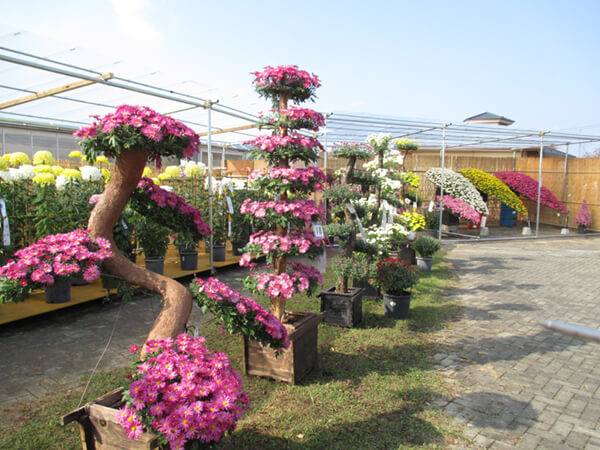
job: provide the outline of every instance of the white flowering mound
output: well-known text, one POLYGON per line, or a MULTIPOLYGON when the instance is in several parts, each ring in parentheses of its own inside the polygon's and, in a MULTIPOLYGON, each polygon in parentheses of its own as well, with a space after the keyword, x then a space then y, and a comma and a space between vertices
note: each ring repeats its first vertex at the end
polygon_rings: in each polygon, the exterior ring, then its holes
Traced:
POLYGON ((100 169, 93 166, 83 166, 79 168, 81 175, 82 180, 87 181, 97 181, 102 179, 102 173, 100 169))
MULTIPOLYGON (((466 178, 450 169, 444 169, 444 193, 460 199, 464 201, 480 213, 484 215, 488 215, 489 211, 481 196, 473 184, 466 178)), ((441 168, 431 168, 424 174, 428 179, 437 186, 440 187, 441 183, 441 168)))

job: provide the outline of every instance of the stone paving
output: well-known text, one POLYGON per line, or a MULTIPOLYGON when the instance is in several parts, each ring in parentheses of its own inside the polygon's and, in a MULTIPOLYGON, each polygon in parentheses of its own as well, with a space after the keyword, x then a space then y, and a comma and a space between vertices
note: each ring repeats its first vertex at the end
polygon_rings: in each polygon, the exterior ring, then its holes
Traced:
POLYGON ((600 448, 600 344, 581 340, 546 330, 537 324, 544 319, 552 319, 600 329, 600 314, 598 288, 600 280, 600 238, 512 241, 460 244, 450 251, 447 259, 458 279, 458 285, 449 294, 463 306, 463 318, 439 334, 443 342, 456 351, 435 355, 439 363, 438 368, 459 384, 462 394, 453 399, 440 400, 439 405, 458 420, 466 424, 466 433, 479 447, 496 449, 513 448, 533 449, 572 448, 600 448))
MULTIPOLYGON (((479 448, 600 448, 600 345, 544 330, 537 323, 543 319, 555 319, 600 329, 600 315, 596 288, 600 279, 600 238, 568 238, 530 241, 477 242, 453 245, 447 257, 459 282, 449 295, 463 306, 463 317, 439 333, 440 340, 448 350, 434 356, 439 361, 437 368, 458 385, 456 398, 441 399, 436 403, 466 426, 466 433, 479 448)), ((0 364, 4 381, 0 384, 0 406, 41 396, 48 391, 72 386, 91 373, 114 327, 114 337, 99 365, 98 370, 125 365, 129 346, 143 341, 161 307, 158 298, 138 297, 126 304, 93 302, 0 327, 0 364)), ((226 270, 218 274, 220 278, 239 290, 239 270, 226 270)), ((201 324, 209 320, 194 307, 190 324, 201 324)))
MULTIPOLYGON (((88 378, 99 360, 97 370, 127 366, 131 360, 129 349, 133 344, 142 344, 161 308, 159 296, 137 296, 127 303, 118 301, 107 303, 99 300, 12 323, 0 327, 0 365, 2 376, 0 387, 0 406, 7 406, 14 402, 25 401, 40 397, 48 391, 74 387, 88 378), (110 343, 106 346, 114 328, 114 334, 110 343), (100 358, 106 347, 105 355, 100 358)), ((217 276, 233 288, 241 290, 242 284, 236 280, 240 275, 238 270, 224 270, 217 276)), ((195 304, 188 324, 200 327, 212 318, 201 314, 200 310, 195 304)))

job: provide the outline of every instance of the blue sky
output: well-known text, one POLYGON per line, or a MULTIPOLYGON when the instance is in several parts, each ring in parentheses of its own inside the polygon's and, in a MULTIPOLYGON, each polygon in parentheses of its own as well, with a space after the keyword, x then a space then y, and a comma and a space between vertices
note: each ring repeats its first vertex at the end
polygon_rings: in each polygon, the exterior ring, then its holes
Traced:
POLYGON ((298 2, 234 1, 107 0, 54 2, 1 0, 0 45, 10 47, 17 39, 5 37, 12 30, 22 30, 50 39, 57 46, 52 50, 40 39, 40 54, 50 55, 73 46, 90 49, 90 54, 100 54, 169 75, 171 80, 186 81, 206 88, 217 86, 225 104, 247 108, 257 107, 249 73, 266 65, 295 64, 319 76, 323 84, 314 107, 321 111, 358 112, 455 122, 487 110, 515 120, 515 127, 600 134, 600 91, 598 87, 600 36, 598 29, 600 2, 508 1, 501 2, 449 1, 405 2, 401 1, 308 1, 298 2))

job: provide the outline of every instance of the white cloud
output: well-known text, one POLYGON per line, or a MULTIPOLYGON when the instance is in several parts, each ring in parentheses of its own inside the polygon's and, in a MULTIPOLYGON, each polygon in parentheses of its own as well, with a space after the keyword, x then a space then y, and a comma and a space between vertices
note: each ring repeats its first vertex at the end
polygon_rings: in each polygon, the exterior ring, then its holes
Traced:
POLYGON ((163 39, 163 35, 156 27, 143 17, 144 12, 149 6, 148 0, 109 0, 116 16, 122 31, 134 39, 139 41, 156 42, 163 39))

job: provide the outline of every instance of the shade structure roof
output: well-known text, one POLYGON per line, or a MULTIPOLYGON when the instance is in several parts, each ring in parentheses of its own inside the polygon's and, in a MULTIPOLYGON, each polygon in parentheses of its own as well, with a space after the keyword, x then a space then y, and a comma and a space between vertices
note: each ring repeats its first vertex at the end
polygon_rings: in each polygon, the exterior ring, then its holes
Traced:
POLYGON ((566 145, 595 143, 600 141, 600 136, 565 133, 561 132, 538 130, 530 130, 480 125, 448 123, 437 121, 423 120, 364 114, 332 113, 328 118, 326 131, 328 147, 338 142, 346 141, 357 142, 364 142, 368 135, 374 133, 390 133, 393 138, 405 138, 417 140, 423 148, 440 148, 444 140, 446 149, 509 151, 520 149, 539 147, 542 133, 544 148, 551 146, 564 152, 566 145))
MULTIPOLYGON (((247 92, 233 93, 219 86, 214 88, 196 80, 161 79, 159 71, 143 73, 133 71, 122 61, 95 60, 93 54, 75 48, 53 53, 49 50, 42 56, 31 52, 39 46, 39 39, 7 39, 13 46, 1 46, 6 41, 0 35, 0 122, 29 125, 48 126, 72 130, 91 122, 90 115, 105 115, 121 104, 144 105, 182 121, 202 135, 205 142, 209 131, 209 107, 212 143, 244 148, 243 143, 261 132, 257 129, 258 114, 271 108, 270 104, 259 99, 249 86, 247 92), (88 81, 89 85, 71 90, 53 92, 54 89, 88 81), (13 103, 28 96, 40 98, 24 103, 13 103)), ((374 133, 391 133, 394 138, 408 138, 418 140, 422 148, 440 148, 443 141, 447 149, 512 150, 540 146, 540 134, 543 133, 543 145, 561 149, 570 144, 588 144, 600 141, 600 136, 576 134, 543 130, 528 130, 477 124, 456 123, 334 111, 327 115, 327 126, 315 134, 327 148, 338 142, 364 142, 368 135, 374 133)))

